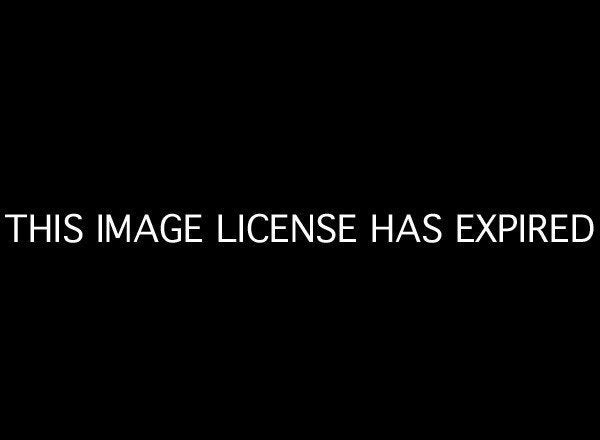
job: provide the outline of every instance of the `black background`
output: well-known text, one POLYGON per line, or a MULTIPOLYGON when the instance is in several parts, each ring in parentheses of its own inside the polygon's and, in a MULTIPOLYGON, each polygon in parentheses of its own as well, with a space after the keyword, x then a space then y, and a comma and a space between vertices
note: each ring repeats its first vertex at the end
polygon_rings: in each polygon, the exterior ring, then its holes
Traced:
POLYGON ((174 430, 187 421, 203 426, 207 419, 226 429, 273 428, 281 422, 288 433, 328 420, 331 430, 401 428, 407 419, 427 430, 473 428, 481 421, 488 430, 511 429, 515 422, 532 421, 531 427, 573 428, 573 413, 582 421, 588 412, 585 398, 593 392, 593 342, 597 335, 594 275, 597 241, 586 245, 518 246, 461 246, 455 243, 453 219, 457 213, 585 213, 597 219, 593 154, 597 94, 591 30, 580 17, 549 20, 539 15, 451 11, 310 14, 237 10, 218 15, 211 11, 153 15, 120 13, 100 20, 99 12, 63 22, 29 12, 7 34, 3 63, 3 109, 2 212, 42 213, 151 212, 201 213, 209 218, 219 212, 355 212, 361 214, 361 244, 318 247, 271 246, 259 248, 178 247, 14 246, 3 240, 3 324, 11 413, 22 416, 37 408, 53 426, 82 420, 88 426, 108 427, 114 421, 133 420, 135 426, 174 430), (444 241, 438 246, 371 247, 365 221, 373 213, 440 213, 447 222, 444 241))

